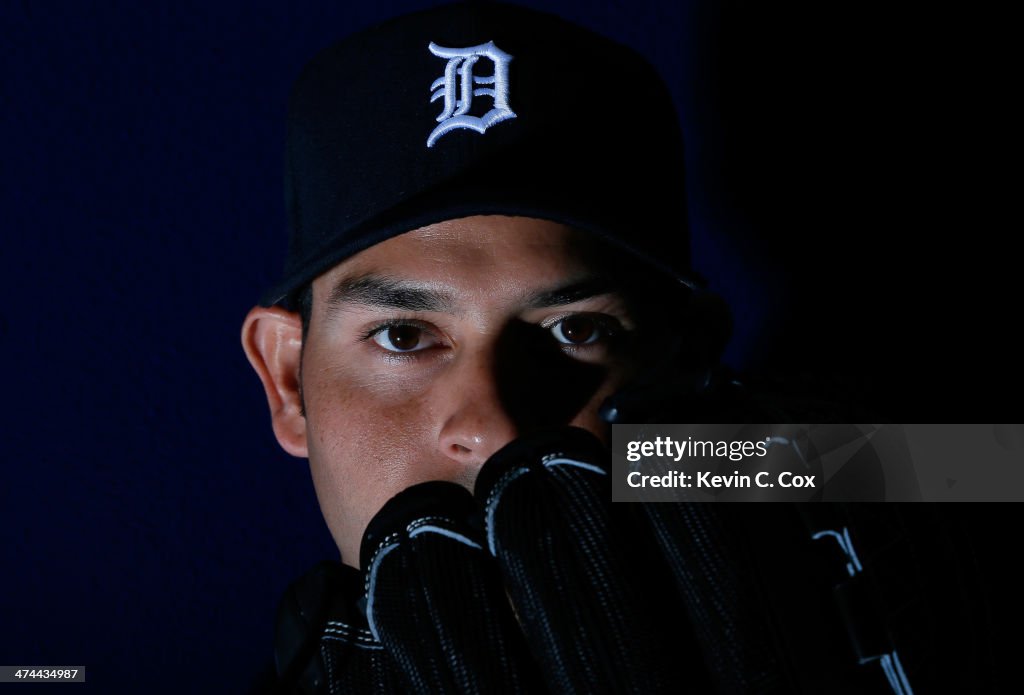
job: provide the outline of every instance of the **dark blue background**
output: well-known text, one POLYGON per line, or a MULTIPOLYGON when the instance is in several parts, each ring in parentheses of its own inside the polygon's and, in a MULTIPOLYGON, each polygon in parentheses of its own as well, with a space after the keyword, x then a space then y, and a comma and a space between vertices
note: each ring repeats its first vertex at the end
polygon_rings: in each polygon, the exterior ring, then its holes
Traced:
MULTIPOLYGON (((203 691, 240 692, 270 660, 274 608, 286 583, 335 550, 320 518, 305 462, 287 457, 272 438, 262 390, 238 346, 241 319, 281 268, 285 243, 282 173, 285 102, 290 83, 314 52, 354 30, 426 3, 9 2, 0 9, 1 118, 3 123, 0 341, 3 393, 3 482, 0 488, 0 664, 85 664, 95 692, 181 692, 199 680, 203 691)), ((738 331, 726 358, 734 367, 820 373, 866 396, 894 421, 990 420, 1015 362, 998 249, 986 242, 984 214, 968 202, 970 173, 945 95, 970 81, 948 70, 946 49, 905 31, 920 19, 836 7, 752 2, 533 2, 634 46, 664 73, 680 110, 686 138, 696 266, 733 305, 738 331)), ((603 99, 624 96, 627 85, 610 85, 603 99)))

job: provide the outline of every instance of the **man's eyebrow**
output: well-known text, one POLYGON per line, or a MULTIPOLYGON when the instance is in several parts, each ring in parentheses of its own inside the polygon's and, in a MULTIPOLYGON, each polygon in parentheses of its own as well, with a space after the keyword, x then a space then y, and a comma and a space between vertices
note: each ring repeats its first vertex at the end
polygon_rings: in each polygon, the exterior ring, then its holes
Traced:
POLYGON ((327 301, 329 307, 336 308, 345 303, 355 303, 377 308, 394 309, 409 311, 424 311, 451 312, 454 303, 449 295, 411 283, 375 274, 341 280, 332 290, 327 301))
POLYGON ((533 295, 528 301, 528 305, 532 308, 545 308, 561 306, 617 291, 618 287, 608 279, 603 277, 591 277, 533 295))

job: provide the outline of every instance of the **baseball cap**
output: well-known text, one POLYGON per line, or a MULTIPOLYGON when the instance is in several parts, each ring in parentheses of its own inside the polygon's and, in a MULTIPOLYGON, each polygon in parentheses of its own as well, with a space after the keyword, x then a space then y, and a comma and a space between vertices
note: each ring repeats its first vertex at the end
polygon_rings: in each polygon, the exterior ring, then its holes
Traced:
POLYGON ((287 122, 285 189, 290 241, 282 280, 265 292, 259 303, 292 307, 305 285, 344 259, 386 239, 436 222, 481 214, 521 215, 559 222, 595 234, 693 288, 702 281, 690 268, 681 132, 669 93, 653 67, 635 51, 551 14, 500 3, 460 2, 405 15, 354 35, 321 51, 303 69, 290 94, 287 122))

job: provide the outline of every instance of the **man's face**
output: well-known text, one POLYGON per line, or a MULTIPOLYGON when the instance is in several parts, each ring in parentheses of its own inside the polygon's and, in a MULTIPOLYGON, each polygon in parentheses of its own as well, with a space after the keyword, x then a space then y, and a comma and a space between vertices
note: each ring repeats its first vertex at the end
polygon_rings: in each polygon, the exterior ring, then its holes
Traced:
POLYGON ((311 320, 303 348, 300 381, 305 410, 305 441, 317 495, 327 523, 346 563, 358 565, 360 539, 368 522, 389 498, 411 485, 430 480, 450 480, 472 489, 479 468, 498 448, 531 429, 564 424, 580 426, 607 440, 607 429, 597 415, 598 406, 630 374, 629 338, 635 327, 627 310, 584 235, 560 224, 524 217, 478 216, 439 223, 387 240, 341 263, 314 281, 311 320))

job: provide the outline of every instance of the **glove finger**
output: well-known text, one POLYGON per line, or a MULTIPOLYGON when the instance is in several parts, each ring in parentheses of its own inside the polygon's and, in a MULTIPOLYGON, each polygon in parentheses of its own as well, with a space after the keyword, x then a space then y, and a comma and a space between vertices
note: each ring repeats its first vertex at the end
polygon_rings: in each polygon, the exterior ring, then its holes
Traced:
POLYGON ((651 569, 638 563, 612 523, 608 452, 590 433, 572 427, 559 431, 519 440, 499 451, 485 464, 478 478, 475 494, 483 506, 488 549, 497 559, 514 606, 535 657, 541 664, 549 689, 556 692, 678 692, 679 667, 686 659, 662 635, 679 633, 679 619, 655 604, 646 575, 651 569))
POLYGON ((763 600, 753 582, 748 563, 739 551, 740 543, 723 515, 729 508, 707 503, 652 503, 643 505, 639 515, 645 518, 670 568, 718 692, 724 694, 790 692, 776 651, 774 634, 761 608, 763 600))
POLYGON ((396 661, 410 691, 418 693, 539 693, 536 665, 532 663, 514 617, 493 559, 483 550, 479 524, 471 521, 478 513, 470 492, 452 483, 432 482, 410 487, 391 500, 370 522, 360 550, 366 574, 367 616, 371 631, 396 661))

